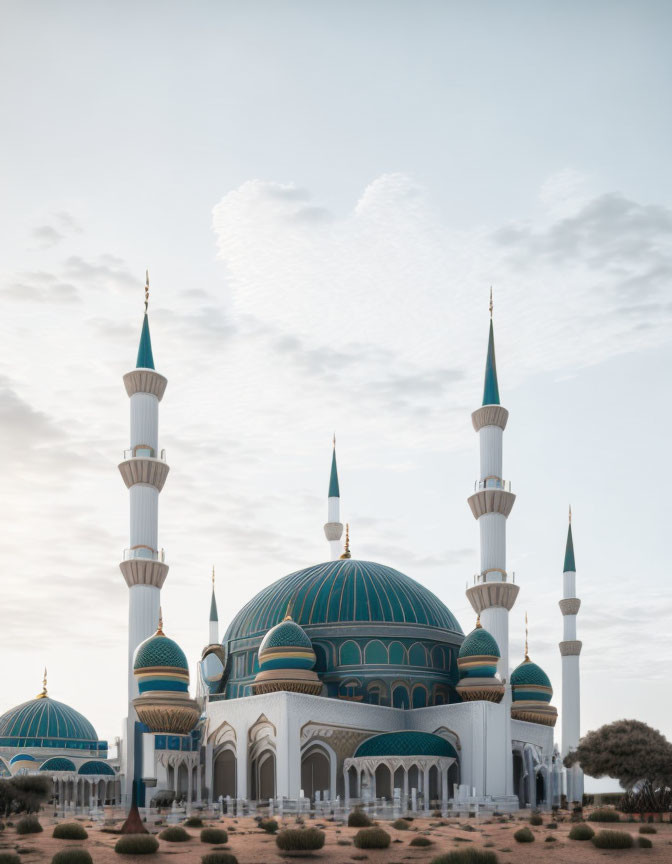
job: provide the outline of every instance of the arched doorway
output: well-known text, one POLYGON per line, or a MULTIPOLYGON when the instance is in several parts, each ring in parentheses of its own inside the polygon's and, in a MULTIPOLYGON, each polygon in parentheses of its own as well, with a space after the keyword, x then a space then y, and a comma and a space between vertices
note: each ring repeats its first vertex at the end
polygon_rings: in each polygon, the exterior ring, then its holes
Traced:
POLYGON ((375 783, 376 797, 392 799, 391 776, 389 766, 380 764, 376 769, 375 774, 375 783))
POLYGON ((273 751, 266 750, 253 760, 251 768, 251 778, 252 800, 260 800, 274 798, 276 797, 275 790, 275 755, 273 751))
POLYGON ((541 771, 536 774, 536 805, 539 806, 544 805, 546 796, 545 791, 546 788, 545 779, 541 771))
POLYGON ((329 759, 324 751, 320 748, 314 748, 303 756, 301 764, 301 787, 306 797, 314 800, 318 791, 322 797, 326 791, 327 796, 331 796, 331 771, 329 759))
POLYGON ((522 754, 518 751, 513 751, 513 788, 518 797, 520 807, 525 807, 528 801, 527 793, 527 786, 525 782, 524 760, 522 754))
POLYGON ((177 784, 176 791, 178 798, 186 797, 188 793, 188 767, 183 763, 176 767, 177 775, 177 784))
POLYGON ((235 798, 237 786, 236 784, 237 762, 235 753, 229 748, 220 751, 216 756, 213 771, 213 796, 214 800, 218 800, 220 796, 235 798))

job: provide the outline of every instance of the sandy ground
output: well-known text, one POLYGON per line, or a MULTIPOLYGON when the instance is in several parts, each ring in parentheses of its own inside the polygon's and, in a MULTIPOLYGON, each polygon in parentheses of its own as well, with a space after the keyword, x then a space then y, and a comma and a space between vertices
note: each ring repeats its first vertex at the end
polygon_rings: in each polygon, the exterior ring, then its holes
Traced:
MULTIPOLYGON (((312 856, 310 860, 341 864, 364 860, 372 864, 401 864, 405 862, 429 862, 436 856, 448 851, 469 846, 493 849, 502 864, 517 862, 524 864, 591 864, 608 858, 627 859, 628 864, 639 862, 672 862, 672 823, 655 823, 656 835, 648 835, 654 848, 612 851, 596 849, 591 842, 570 841, 567 836, 571 825, 568 816, 553 829, 546 827, 551 818, 544 816, 545 825, 531 828, 536 838, 534 843, 520 844, 513 839, 513 832, 529 822, 521 816, 512 821, 415 819, 407 831, 394 830, 389 822, 378 822, 390 833, 393 842, 387 850, 359 850, 351 843, 357 830, 342 824, 308 819, 305 824, 321 826, 327 835, 324 849, 312 856), (419 833, 429 837, 433 845, 422 849, 410 847, 410 840, 419 833), (556 838, 555 842, 544 842, 550 834, 556 838)), ((55 852, 70 846, 82 846, 90 851, 95 864, 149 863, 158 864, 200 864, 201 856, 215 848, 231 851, 241 864, 276 864, 293 858, 280 854, 274 838, 259 830, 253 819, 225 819, 204 824, 226 828, 230 832, 227 847, 213 847, 199 840, 200 829, 187 829, 193 839, 185 843, 160 842, 160 852, 151 856, 118 856, 112 851, 118 836, 95 829, 87 820, 81 820, 90 834, 86 841, 55 840, 52 836, 53 819, 41 816, 44 832, 35 835, 19 836, 11 826, 0 834, 0 851, 18 851, 23 864, 48 863, 55 852)), ((594 830, 619 828, 638 836, 639 823, 623 823, 619 826, 591 823, 594 830)), ((286 827, 297 827, 292 817, 283 823, 286 827)))

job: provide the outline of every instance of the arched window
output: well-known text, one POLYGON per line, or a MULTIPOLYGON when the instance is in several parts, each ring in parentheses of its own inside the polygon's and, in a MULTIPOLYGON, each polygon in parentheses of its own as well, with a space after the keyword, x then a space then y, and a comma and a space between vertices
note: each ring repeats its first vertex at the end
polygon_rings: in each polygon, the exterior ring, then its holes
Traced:
POLYGON ((421 708, 427 706, 427 698, 428 694, 425 685, 414 685, 412 693, 412 702, 413 708, 421 708))
POLYGON ((442 670, 446 668, 446 664, 445 653, 443 647, 436 644, 432 649, 431 653, 432 663, 433 668, 442 670))
POLYGON ((343 644, 340 649, 340 665, 361 665, 362 660, 360 647, 355 641, 348 641, 343 644))
POLYGON ((387 688, 383 681, 372 681, 367 687, 367 702, 371 704, 381 705, 387 703, 387 688))
POLYGON ((328 666, 327 655, 327 651, 325 647, 317 643, 313 643, 313 647, 316 657, 316 661, 315 670, 318 674, 322 674, 327 671, 328 666))
POLYGON ((259 666, 258 655, 256 651, 252 655, 252 673, 256 675, 259 671, 259 666))
POLYGON ((397 684, 393 686, 393 707, 397 708, 408 709, 410 706, 409 694, 407 686, 404 684, 397 684))
POLYGON ((378 640, 374 640, 366 644, 364 655, 366 664, 379 665, 388 663, 388 658, 387 651, 383 643, 378 640))
POLYGON ((414 643, 409 650, 409 659, 410 665, 427 667, 427 655, 425 647, 420 643, 414 643))
POLYGON ((392 642, 389 646, 389 663, 398 666, 407 665, 406 650, 402 643, 398 642, 392 642))
POLYGON ((351 679, 342 683, 339 688, 339 698, 356 701, 361 701, 363 697, 360 691, 361 687, 361 683, 355 679, 351 679))

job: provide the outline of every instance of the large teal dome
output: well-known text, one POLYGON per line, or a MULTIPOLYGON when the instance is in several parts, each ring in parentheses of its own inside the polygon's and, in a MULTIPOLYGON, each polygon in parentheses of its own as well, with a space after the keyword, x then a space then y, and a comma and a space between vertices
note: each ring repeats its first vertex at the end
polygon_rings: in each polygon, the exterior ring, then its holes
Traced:
POLYGON ((47 696, 41 696, 13 708, 0 717, 0 746, 17 747, 38 747, 74 749, 107 753, 107 743, 99 740, 94 727, 84 716, 70 707, 47 696))
POLYGON ((457 681, 456 658, 463 636, 460 626, 450 611, 431 591, 398 570, 377 563, 352 559, 339 559, 294 572, 265 588, 243 607, 232 620, 224 639, 228 662, 219 692, 229 698, 250 695, 252 683, 259 670, 258 650, 267 633, 280 624, 288 611, 310 641, 317 657, 316 671, 324 683, 328 696, 404 708, 418 707, 455 701, 454 685, 457 681))

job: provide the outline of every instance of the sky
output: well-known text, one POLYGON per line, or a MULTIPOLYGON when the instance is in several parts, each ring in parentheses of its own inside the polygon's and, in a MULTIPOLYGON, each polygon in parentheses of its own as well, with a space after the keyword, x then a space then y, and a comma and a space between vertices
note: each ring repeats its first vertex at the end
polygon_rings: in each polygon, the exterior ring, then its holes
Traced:
POLYGON ((35 696, 48 665, 50 695, 83 712, 110 743, 121 733, 126 687, 127 589, 117 565, 128 542, 128 493, 116 468, 128 443, 129 407, 121 376, 134 366, 142 317, 145 267, 150 271, 150 318, 156 368, 170 381, 160 411, 161 438, 171 469, 160 503, 160 541, 171 569, 162 594, 165 629, 188 653, 192 676, 208 634, 211 568, 215 564, 221 628, 254 593, 286 573, 329 558, 324 532, 332 434, 336 432, 343 519, 350 523, 353 556, 395 566, 436 592, 469 632, 475 620, 463 590, 479 569, 478 530, 466 502, 478 473, 478 443, 469 415, 481 402, 491 284, 501 399, 511 414, 505 435, 505 474, 518 498, 508 523, 508 567, 522 588, 510 618, 512 660, 522 659, 525 610, 530 618, 530 656, 550 674, 561 709, 560 600, 568 505, 572 504, 582 653, 582 733, 624 716, 644 720, 672 738, 668 676, 672 640, 668 542, 671 508, 665 475, 669 450, 672 326, 672 61, 668 46, 672 9, 667 2, 347 2, 2 2, 0 41, 0 419, 2 625, 0 629, 0 712, 35 696))

